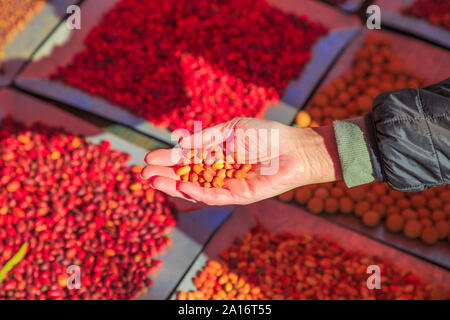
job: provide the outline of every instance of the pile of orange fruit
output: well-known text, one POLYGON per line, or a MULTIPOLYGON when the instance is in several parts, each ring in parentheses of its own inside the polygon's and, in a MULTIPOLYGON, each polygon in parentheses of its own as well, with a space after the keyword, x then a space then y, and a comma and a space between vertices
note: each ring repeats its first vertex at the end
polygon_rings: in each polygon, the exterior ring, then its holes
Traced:
POLYGON ((2 63, 4 52, 3 52, 7 42, 11 40, 31 19, 37 12, 39 12, 47 0, 0 0, 0 73, 3 70, 2 63))
MULTIPOLYGON (((450 186, 444 186, 420 192, 404 193, 390 189, 386 183, 377 182, 370 184, 348 189, 343 182, 339 182, 307 186, 289 191, 279 196, 281 201, 290 201, 294 199, 300 204, 305 206, 313 213, 329 213, 353 214, 361 219, 366 226, 374 227, 384 223, 391 232, 403 232, 406 237, 414 239, 419 237, 425 244, 433 244, 440 240, 449 240, 450 210, 450 186)), ((355 54, 351 70, 334 80, 316 94, 311 103, 304 111, 300 111, 296 118, 296 125, 302 127, 326 125, 331 125, 334 120, 353 118, 362 116, 371 110, 373 99, 383 92, 405 88, 419 88, 425 85, 424 79, 408 71, 400 57, 394 54, 389 41, 373 33, 366 37, 362 47, 355 54)))

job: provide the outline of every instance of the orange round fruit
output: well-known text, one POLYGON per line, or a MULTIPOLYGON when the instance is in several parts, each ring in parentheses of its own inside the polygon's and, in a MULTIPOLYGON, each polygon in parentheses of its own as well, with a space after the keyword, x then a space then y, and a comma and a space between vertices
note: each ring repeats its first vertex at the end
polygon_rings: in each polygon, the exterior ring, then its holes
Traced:
POLYGON ((347 190, 347 194, 350 198, 356 202, 358 202, 364 200, 365 196, 365 188, 363 187, 352 187, 354 188, 350 188, 347 190))
POLYGON ((323 115, 322 111, 318 108, 310 108, 308 111, 312 119, 317 120, 315 121, 320 121, 322 119, 323 115))
POLYGON ((318 107, 324 107, 329 103, 329 99, 328 98, 325 94, 319 93, 313 98, 312 104, 318 107))
POLYGON ((339 187, 336 187, 332 188, 330 192, 331 196, 335 198, 339 198, 343 196, 345 193, 344 189, 339 187))
POLYGON ((422 225, 424 228, 430 226, 434 225, 433 224, 433 223, 430 219, 426 218, 420 218, 419 221, 422 225))
POLYGON ((428 208, 432 209, 432 210, 441 208, 443 205, 443 203, 441 199, 435 197, 428 200, 428 208))
POLYGON ((387 193, 388 189, 386 184, 378 183, 373 185, 372 190, 379 196, 385 195, 387 193))
POLYGON ((365 201, 361 201, 356 204, 354 210, 356 216, 360 217, 364 215, 365 213, 369 211, 371 206, 369 202, 365 201))
POLYGON ((365 95, 362 95, 357 98, 356 102, 360 110, 367 112, 371 110, 372 106, 372 100, 369 96, 365 95))
POLYGON ((381 217, 376 211, 367 211, 363 216, 363 222, 366 226, 370 227, 374 227, 378 225, 380 223, 381 217))
POLYGON ((286 192, 279 195, 278 198, 279 200, 284 202, 288 202, 292 200, 294 196, 294 190, 290 190, 286 192))
POLYGON ((405 198, 400 198, 399 200, 398 198, 396 205, 401 209, 406 209, 411 207, 411 204, 409 200, 405 198))
POLYGON ((324 209, 325 207, 325 212, 329 213, 330 214, 336 213, 339 209, 339 201, 334 198, 329 198, 325 200, 325 204, 324 209))
POLYGON ((388 207, 386 211, 386 215, 390 216, 391 215, 396 214, 400 214, 400 210, 399 208, 395 206, 390 206, 392 207, 388 207))
POLYGON ((324 207, 324 202, 322 199, 315 197, 311 199, 310 199, 307 204, 308 209, 311 213, 318 214, 322 212, 324 207))
POLYGON ((431 213, 429 209, 425 208, 420 208, 418 209, 417 210, 418 216, 421 218, 426 218, 430 217, 431 213))
POLYGON ((450 191, 444 190, 439 193, 439 198, 444 202, 449 202, 450 200, 450 191))
POLYGON ((403 231, 405 236, 411 239, 414 239, 418 237, 422 234, 422 230, 423 228, 421 224, 416 220, 410 220, 406 222, 406 223, 403 231))
POLYGON ((351 214, 354 208, 354 202, 348 197, 341 197, 339 203, 339 211, 344 214, 351 214))
POLYGON ((389 231, 394 232, 399 232, 403 230, 405 222, 404 218, 400 215, 398 214, 394 214, 389 216, 388 217, 386 220, 386 226, 389 231))
POLYGON ((441 210, 433 210, 432 214, 431 218, 432 216, 433 221, 438 222, 436 221, 446 220, 446 214, 441 210))
POLYGON ((338 79, 335 79, 332 83, 335 88, 339 91, 341 91, 345 90, 346 86, 345 81, 342 79, 340 78, 336 78, 338 79))
POLYGON ((296 189, 295 192, 295 198, 296 202, 303 205, 307 203, 311 198, 312 196, 312 192, 310 188, 306 186, 307 187, 301 187, 296 189))
POLYGON ((330 195, 329 191, 324 187, 320 187, 316 189, 314 193, 314 196, 320 198, 324 200, 327 199, 330 195))
POLYGON ((437 242, 439 238, 439 233, 437 229, 431 226, 429 226, 425 228, 424 229, 421 236, 421 240, 425 243, 429 245, 433 244, 437 242))
POLYGON ((384 204, 380 203, 375 203, 377 204, 374 204, 372 208, 374 209, 372 210, 376 212, 381 216, 379 217, 384 217, 386 214, 386 208, 384 204))
POLYGON ((401 214, 402 214, 402 217, 406 220, 415 220, 419 217, 418 216, 417 212, 411 209, 404 209, 401 214))
POLYGON ((428 189, 421 192, 421 194, 425 196, 425 197, 429 199, 434 197, 436 193, 436 191, 432 188, 433 189, 428 189))
POLYGON ((440 220, 442 221, 438 221, 435 226, 439 233, 439 239, 443 240, 444 239, 447 237, 450 231, 450 224, 446 221, 440 220))
POLYGON ((305 111, 301 111, 297 113, 296 120, 296 124, 300 127, 307 127, 310 125, 311 121, 311 116, 305 111))
POLYGON ((413 207, 418 209, 419 208, 425 207, 427 201, 426 197, 420 194, 414 194, 410 199, 411 203, 413 207))
POLYGON ((371 203, 376 203, 378 200, 378 196, 375 192, 371 191, 367 191, 365 196, 365 200, 371 203))
POLYGON ((443 209, 443 211, 446 215, 448 220, 449 218, 450 220, 450 203, 449 203, 445 205, 443 209))
POLYGON ((394 198, 392 196, 388 195, 384 195, 380 197, 380 202, 385 205, 387 206, 391 206, 394 202, 394 198))
POLYGON ((322 92, 322 93, 326 94, 329 98, 333 98, 337 94, 337 90, 336 90, 335 86, 331 85, 329 85, 323 89, 322 92))
POLYGON ((404 193, 401 192, 393 189, 390 189, 389 191, 389 195, 395 199, 399 199, 404 197, 404 193))

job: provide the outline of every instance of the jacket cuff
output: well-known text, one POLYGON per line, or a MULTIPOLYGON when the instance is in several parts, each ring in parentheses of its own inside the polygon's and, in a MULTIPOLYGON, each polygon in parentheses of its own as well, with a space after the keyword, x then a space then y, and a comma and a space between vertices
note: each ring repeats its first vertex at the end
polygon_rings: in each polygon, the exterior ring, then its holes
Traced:
POLYGON ((333 126, 336 138, 338 150, 344 180, 348 188, 372 182, 376 179, 376 174, 372 164, 371 157, 370 144, 368 143, 365 131, 366 127, 364 117, 355 119, 342 121, 338 120, 333 122, 333 126))

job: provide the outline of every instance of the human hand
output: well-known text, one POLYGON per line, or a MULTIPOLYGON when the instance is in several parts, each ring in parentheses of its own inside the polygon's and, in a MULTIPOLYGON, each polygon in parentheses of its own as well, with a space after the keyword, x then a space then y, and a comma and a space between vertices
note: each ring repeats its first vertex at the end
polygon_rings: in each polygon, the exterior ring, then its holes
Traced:
POLYGON ((151 180, 153 187, 172 196, 204 202, 209 205, 247 204, 271 197, 303 185, 333 181, 340 179, 341 175, 333 129, 332 127, 305 128, 290 127, 274 121, 249 118, 235 118, 224 123, 205 129, 201 132, 182 138, 179 143, 181 148, 155 150, 147 154, 145 160, 148 165, 142 170, 142 178, 151 180), (184 150, 192 150, 196 138, 204 149, 216 146, 226 141, 230 144, 232 140, 237 151, 244 152, 245 163, 253 163, 252 169, 245 179, 229 179, 225 180, 222 188, 205 188, 195 183, 180 181, 180 177, 176 175, 173 166, 179 163, 184 150), (257 134, 249 135, 235 134, 240 131, 245 132, 252 132, 257 134), (221 138, 217 140, 218 131, 221 138))

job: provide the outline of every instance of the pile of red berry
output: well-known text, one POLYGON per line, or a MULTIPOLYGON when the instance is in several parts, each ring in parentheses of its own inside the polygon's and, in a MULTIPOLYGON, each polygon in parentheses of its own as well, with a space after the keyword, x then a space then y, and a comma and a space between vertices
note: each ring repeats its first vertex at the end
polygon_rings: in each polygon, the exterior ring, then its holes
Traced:
POLYGON ((262 117, 268 104, 278 101, 289 80, 299 75, 310 56, 312 47, 319 37, 327 33, 326 27, 309 21, 305 16, 299 17, 286 13, 272 7, 263 0, 167 0, 163 2, 154 0, 122 0, 105 16, 100 24, 90 32, 85 42, 86 49, 77 55, 69 66, 62 67, 52 77, 105 98, 111 102, 119 105, 161 127, 172 129, 181 128, 192 130, 194 120, 203 121, 203 127, 225 121, 236 116, 247 116, 262 117))
POLYGON ((405 14, 422 18, 428 20, 430 23, 438 25, 447 29, 450 29, 450 1, 446 0, 416 0, 411 6, 403 10, 405 14))
POLYGON ((400 269, 384 258, 367 254, 361 251, 350 251, 343 248, 335 241, 315 235, 295 235, 288 233, 276 234, 259 225, 241 238, 236 238, 231 246, 220 253, 221 261, 209 260, 203 270, 199 271, 193 281, 197 290, 188 292, 180 291, 177 296, 178 300, 225 300, 229 299, 246 300, 263 300, 267 299, 282 300, 288 299, 313 300, 361 300, 447 299, 449 293, 442 288, 431 285, 427 280, 421 278, 414 272, 400 269), (368 289, 367 270, 370 265, 379 266, 382 277, 380 289, 368 289))
POLYGON ((171 205, 167 203, 166 198, 141 182, 137 176, 142 168, 138 166, 128 167, 126 163, 130 156, 119 151, 111 150, 109 141, 105 141, 100 145, 87 142, 84 138, 68 134, 62 130, 38 124, 29 127, 9 119, 0 122, 0 299, 132 299, 152 284, 148 276, 162 264, 154 258, 155 254, 164 250, 172 241, 165 235, 176 223, 171 205), (69 289, 68 283, 71 273, 67 268, 72 265, 78 266, 80 271, 81 289, 69 289))

